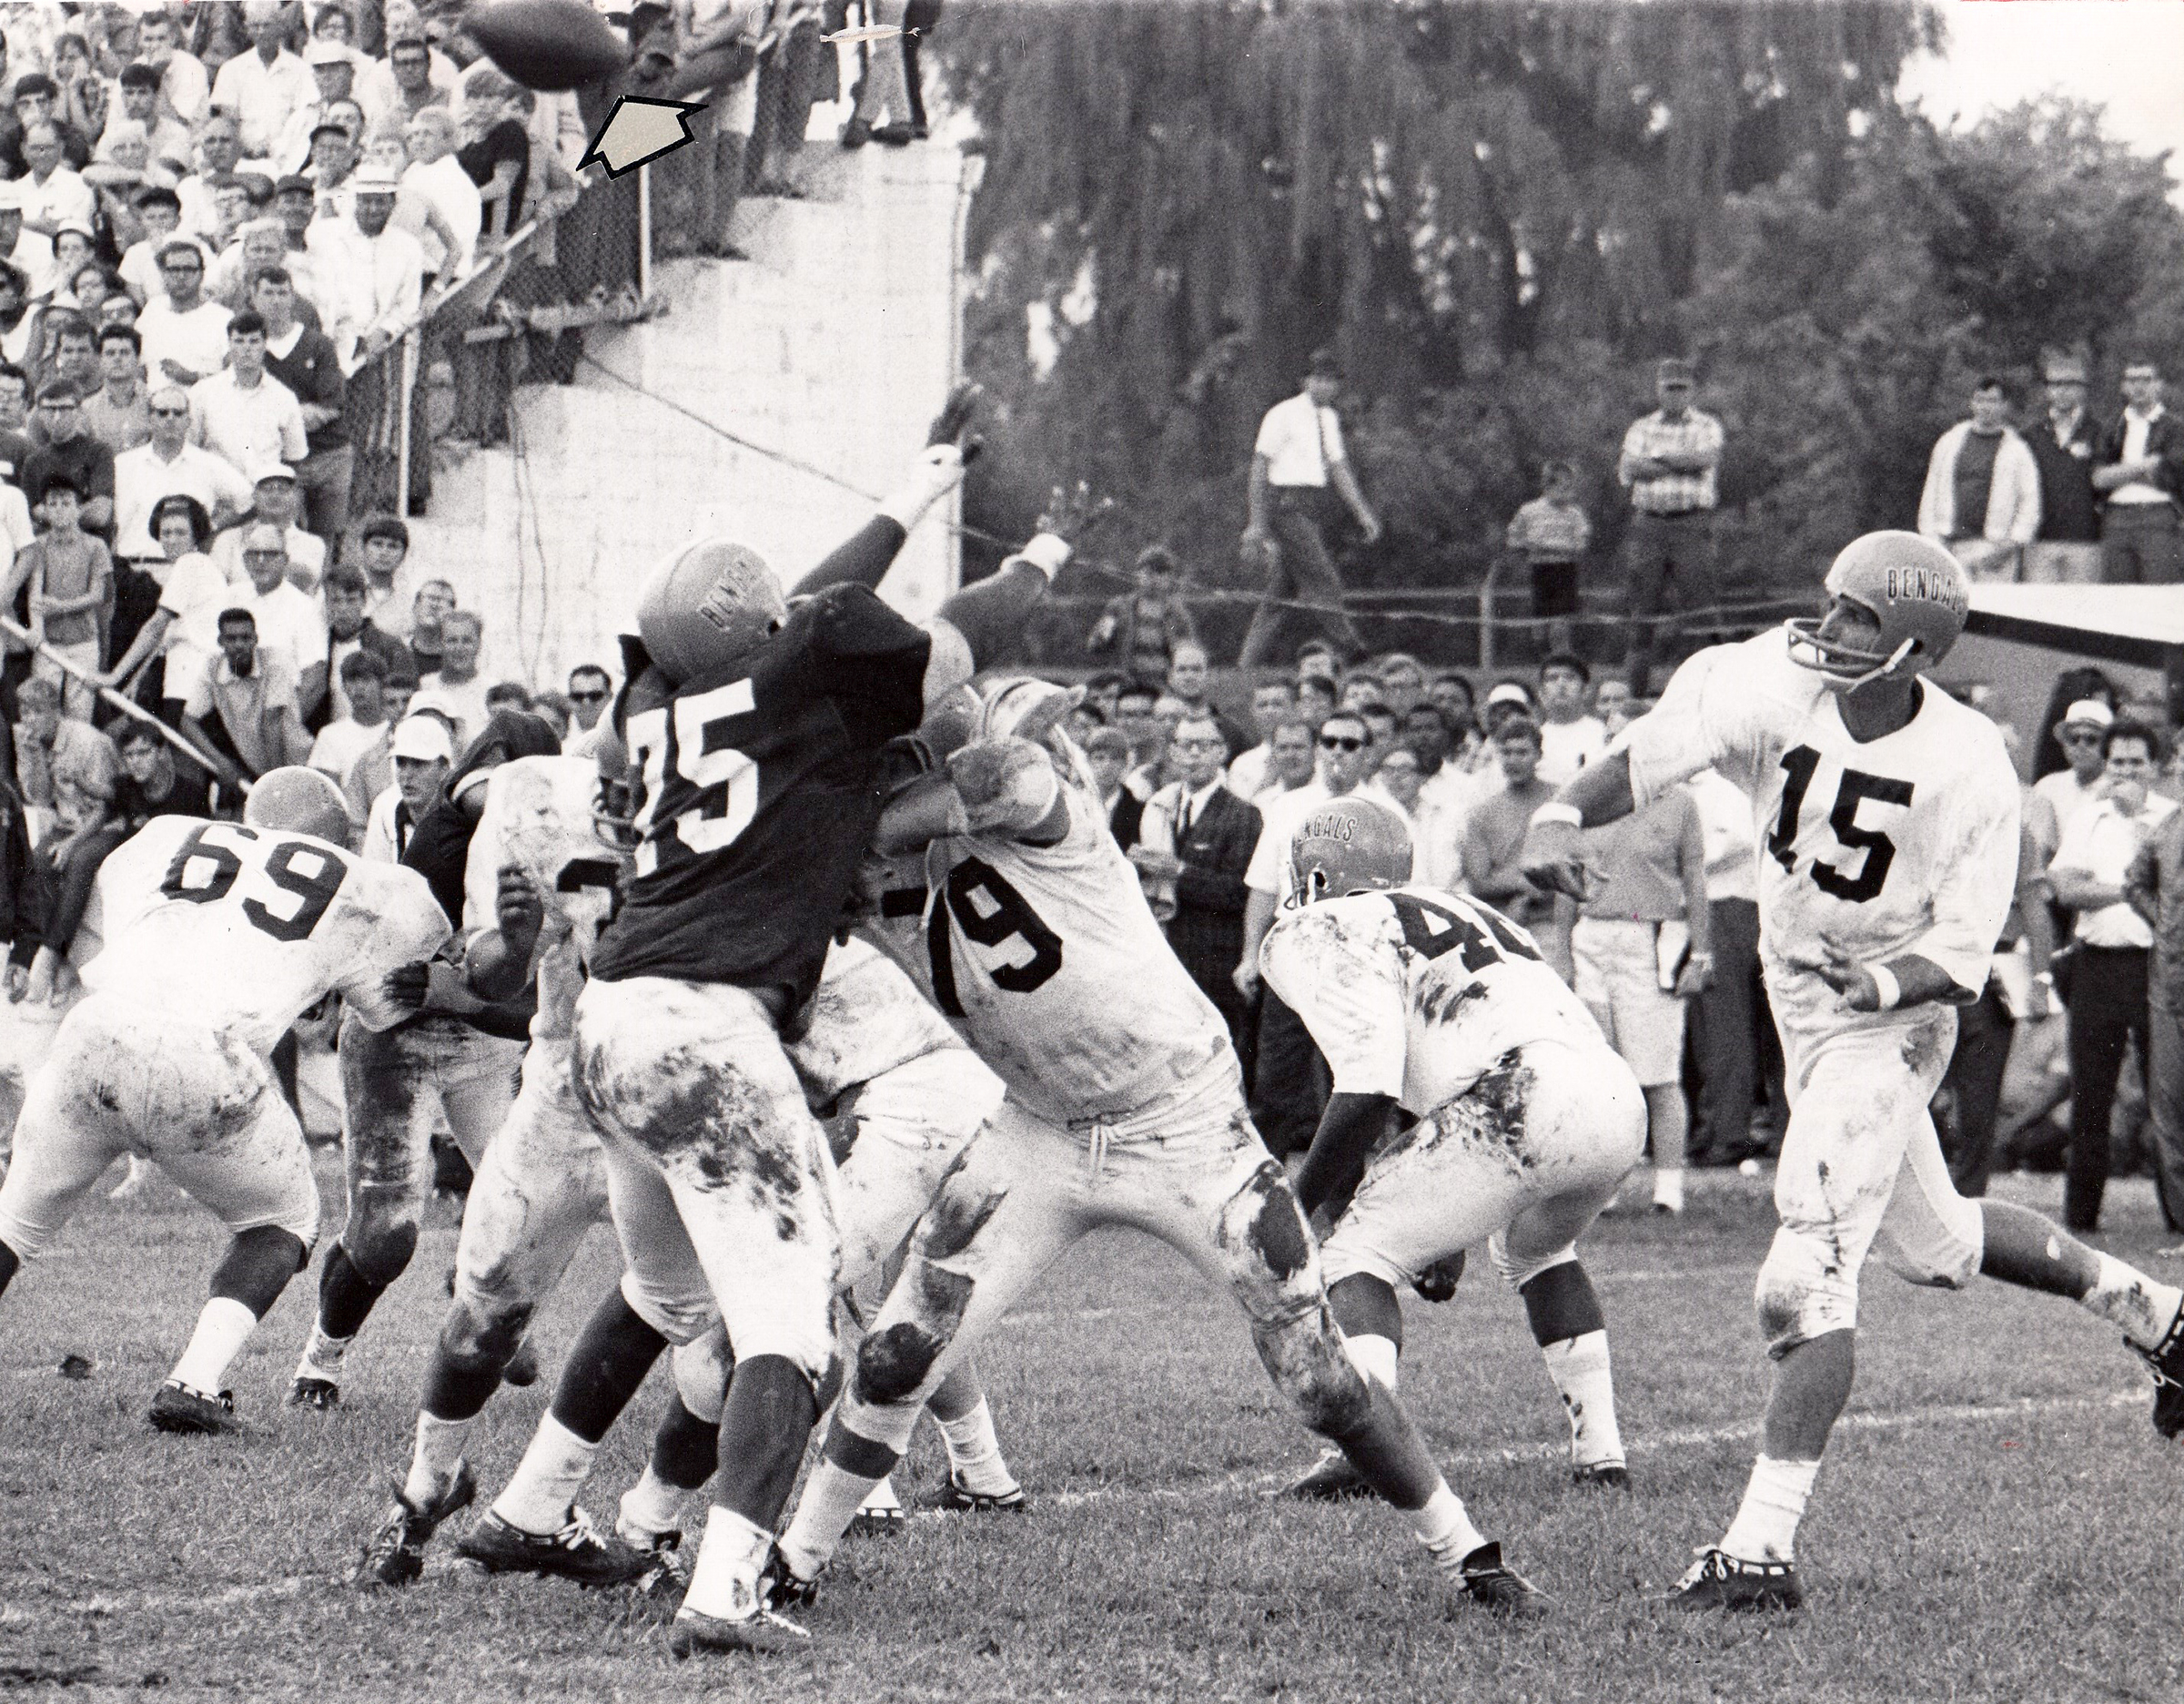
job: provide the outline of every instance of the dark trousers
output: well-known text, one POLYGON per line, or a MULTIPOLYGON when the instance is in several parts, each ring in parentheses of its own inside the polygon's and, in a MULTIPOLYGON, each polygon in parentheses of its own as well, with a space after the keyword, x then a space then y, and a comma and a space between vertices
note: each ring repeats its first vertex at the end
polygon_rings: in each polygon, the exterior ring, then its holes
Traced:
POLYGON ((1750 1129, 1759 1087, 1760 1027, 1768 1020, 1758 952, 1759 927, 1755 902, 1725 898, 1709 904, 1714 969, 1713 983, 1687 1008, 1700 1070, 1699 1125, 1694 1157, 1732 1164, 1744 1158, 1751 1145, 1750 1129))
POLYGON ((2108 508, 2103 520, 2101 545, 2101 579, 2108 583, 2174 584, 2184 579, 2184 525, 2174 504, 2111 504, 2108 508))
POLYGON ((1630 636, 1625 672, 1635 695, 1652 696, 1651 675, 1656 652, 1656 617, 1667 610, 1688 612, 1712 601, 1715 578, 1712 511, 1695 511, 1673 517, 1634 512, 1623 537, 1623 552, 1630 636))
POLYGON ((1990 978, 1978 1001, 1960 1010, 1955 1050, 1942 1085, 1950 1103, 1950 1115, 1943 1125, 1944 1145, 1952 1180, 1959 1192, 1970 1198, 1986 1194, 1993 1162, 1993 1149, 2003 1084, 2015 1024, 2001 999, 1998 983, 1990 978))
POLYGON ((1334 493, 1323 488, 1275 488, 1271 493, 1271 522, 1277 544, 1269 581, 1245 636, 1238 666, 1249 669, 1272 653, 1289 601, 1320 607, 1296 612, 1301 618, 1324 629, 1347 659, 1363 653, 1363 640, 1343 607, 1343 587, 1325 541, 1325 529, 1333 523, 1334 493))
POLYGON ((1277 1158, 1302 1152, 1309 1147, 1331 1092, 1331 1073, 1300 1018, 1269 989, 1262 989, 1259 1017, 1253 1110, 1262 1138, 1277 1158))
POLYGON ((2068 1057, 2072 1084, 2069 1154, 2065 1192, 2065 1225, 2073 1232, 2096 1231, 2110 1162, 2109 1126, 2118 1080, 2128 1040, 2136 1037, 2144 1058, 2149 1034, 2148 951, 2141 948, 2105 948, 2080 945, 2072 954, 2066 1002, 2069 1017, 2068 1057))
POLYGON ((2184 1002, 2163 989, 2159 969, 2156 985, 2149 994, 2147 1079, 2150 1140, 2154 1151, 2158 1189, 2169 1229, 2184 1232, 2184 1002))

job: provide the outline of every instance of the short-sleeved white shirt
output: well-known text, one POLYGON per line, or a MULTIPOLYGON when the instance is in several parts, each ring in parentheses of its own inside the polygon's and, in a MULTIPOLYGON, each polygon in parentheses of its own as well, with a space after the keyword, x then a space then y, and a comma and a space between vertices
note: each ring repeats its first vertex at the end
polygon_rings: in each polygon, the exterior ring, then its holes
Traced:
POLYGON ((1254 453, 1269 459, 1269 482, 1279 487, 1325 487, 1330 482, 1330 466, 1346 460, 1340 418, 1331 407, 1316 407, 1308 392, 1300 392, 1276 404, 1263 417, 1254 446, 1254 453))

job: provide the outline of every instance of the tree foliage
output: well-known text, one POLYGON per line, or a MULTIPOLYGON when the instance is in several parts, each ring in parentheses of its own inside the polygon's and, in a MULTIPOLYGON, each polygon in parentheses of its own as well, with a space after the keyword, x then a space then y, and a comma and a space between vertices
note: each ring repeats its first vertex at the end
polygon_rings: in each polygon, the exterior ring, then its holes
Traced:
POLYGON ((1738 587, 1761 593, 1866 525, 1907 523, 1933 434, 1961 411, 1962 381, 1983 365, 2027 378, 2044 346, 2079 348, 2105 360, 2120 340, 2177 331, 2179 226, 2165 170, 2104 137, 2096 110, 2042 103, 1951 136, 1897 108, 1892 92, 1906 56, 1940 40, 1931 15, 1906 3, 1516 5, 1420 0, 1345 5, 967 2, 934 39, 956 97, 976 115, 986 164, 967 228, 976 276, 967 360, 1009 421, 974 504, 996 532, 1020 532, 1054 480, 1083 477, 1122 501, 1134 538, 1168 538, 1210 583, 1242 583, 1232 555, 1254 426, 1321 342, 1344 357, 1353 455, 1390 532, 1348 567, 1360 584, 1449 586, 1475 580, 1547 455, 1578 461, 1608 557, 1619 521, 1612 466, 1623 427, 1651 406, 1651 360, 1670 350, 1700 358, 1704 401, 1730 429, 1724 498, 1738 587), (1035 304, 1052 318, 1052 362, 1035 360, 1025 330, 1035 304))

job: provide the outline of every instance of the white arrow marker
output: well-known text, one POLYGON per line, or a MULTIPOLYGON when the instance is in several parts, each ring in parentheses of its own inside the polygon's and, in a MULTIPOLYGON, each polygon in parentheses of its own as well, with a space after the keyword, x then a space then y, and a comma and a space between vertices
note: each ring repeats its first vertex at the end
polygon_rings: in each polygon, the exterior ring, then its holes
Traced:
POLYGON ((907 34, 915 35, 921 32, 915 30, 906 32, 899 26, 888 25, 873 25, 844 29, 822 36, 823 43, 837 45, 862 45, 879 41, 907 34))
POLYGON ((619 101, 577 165, 580 171, 595 162, 604 166, 610 178, 617 178, 635 168, 694 141, 689 122, 692 116, 705 109, 704 105, 625 95, 619 101))

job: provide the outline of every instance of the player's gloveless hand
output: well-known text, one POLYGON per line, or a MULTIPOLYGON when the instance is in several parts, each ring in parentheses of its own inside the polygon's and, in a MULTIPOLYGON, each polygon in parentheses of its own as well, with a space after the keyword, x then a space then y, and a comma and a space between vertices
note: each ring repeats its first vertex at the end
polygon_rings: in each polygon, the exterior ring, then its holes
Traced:
POLYGON ((1839 1003, 1844 1009, 1855 1012, 1871 1013, 1882 1009, 1878 983, 1864 967, 1839 960, 1832 960, 1813 966, 1814 973, 1839 996, 1839 1003))
POLYGON ((430 982, 429 966, 424 962, 419 961, 398 967, 388 974, 382 986, 389 1001, 403 1010, 412 1012, 421 1009, 427 997, 430 982))
POLYGON ((520 946, 535 942, 542 926, 542 903, 534 885, 521 867, 511 864, 500 867, 496 897, 496 922, 504 941, 520 946))
POLYGON ((1413 1288, 1423 1300, 1436 1304, 1453 1299, 1465 1266, 1466 1253, 1461 1251, 1425 1268, 1413 1279, 1413 1288))
POLYGON ((1564 894, 1582 903, 1592 892, 1592 879, 1584 862, 1579 829, 1567 823, 1553 822, 1531 825, 1520 857, 1520 868, 1526 880, 1542 892, 1564 894))

